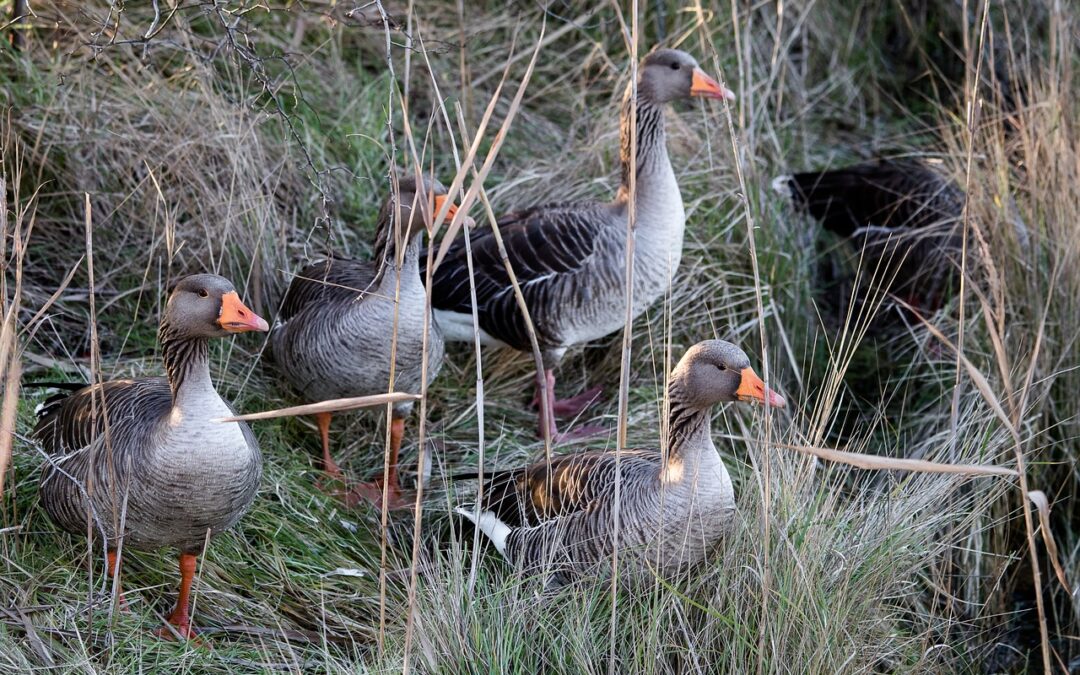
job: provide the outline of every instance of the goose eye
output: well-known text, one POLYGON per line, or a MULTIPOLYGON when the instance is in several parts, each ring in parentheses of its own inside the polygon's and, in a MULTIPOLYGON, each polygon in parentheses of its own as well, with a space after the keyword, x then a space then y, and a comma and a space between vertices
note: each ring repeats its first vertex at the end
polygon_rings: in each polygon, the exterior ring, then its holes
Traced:
POLYGON ((678 70, 681 68, 680 67, 679 63, 675 62, 673 62, 669 67, 673 70, 678 70))
POLYGON ((203 298, 207 298, 209 295, 208 291, 205 289, 200 289, 198 292, 199 297, 203 298))

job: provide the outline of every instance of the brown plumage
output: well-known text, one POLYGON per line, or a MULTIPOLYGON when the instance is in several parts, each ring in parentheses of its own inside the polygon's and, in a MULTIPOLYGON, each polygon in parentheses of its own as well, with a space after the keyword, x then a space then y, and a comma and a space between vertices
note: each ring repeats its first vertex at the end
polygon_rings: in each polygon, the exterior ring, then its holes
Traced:
MULTIPOLYGON (((824 229, 846 240, 859 260, 859 300, 878 296, 895 297, 919 310, 932 311, 940 307, 955 284, 962 241, 961 220, 965 195, 957 185, 929 164, 918 160, 878 160, 878 161, 816 172, 797 173, 778 177, 772 185, 790 198, 795 206, 804 210, 821 223, 824 229)), ((845 287, 852 282, 841 274, 835 281, 845 287)), ((848 297, 839 297, 834 304, 844 308, 848 302, 848 297)), ((877 324, 888 313, 881 312, 877 324)))

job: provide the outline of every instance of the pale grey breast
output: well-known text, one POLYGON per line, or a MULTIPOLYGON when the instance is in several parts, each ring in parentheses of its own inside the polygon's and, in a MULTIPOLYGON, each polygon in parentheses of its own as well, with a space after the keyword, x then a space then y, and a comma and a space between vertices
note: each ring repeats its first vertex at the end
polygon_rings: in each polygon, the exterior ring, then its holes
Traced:
POLYGON ((51 518, 64 529, 78 535, 86 532, 88 498, 92 507, 94 534, 104 534, 112 548, 122 531, 127 545, 146 550, 171 545, 186 551, 200 551, 209 530, 211 536, 235 524, 252 503, 261 477, 263 461, 255 438, 245 423, 213 423, 212 418, 230 416, 234 411, 214 392, 207 375, 205 384, 188 381, 175 408, 168 380, 161 378, 113 381, 96 388, 85 388, 53 406, 40 421, 34 433, 50 455, 41 474, 40 498, 51 518))

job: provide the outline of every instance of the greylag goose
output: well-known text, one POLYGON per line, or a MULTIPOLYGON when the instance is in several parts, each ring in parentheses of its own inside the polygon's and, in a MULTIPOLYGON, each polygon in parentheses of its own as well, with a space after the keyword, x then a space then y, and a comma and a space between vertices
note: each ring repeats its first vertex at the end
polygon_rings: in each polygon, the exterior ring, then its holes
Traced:
POLYGON ((174 632, 186 640, 196 635, 187 608, 197 557, 207 539, 234 525, 251 505, 263 471, 259 445, 245 422, 220 423, 214 420, 234 414, 229 404, 217 394, 210 377, 208 339, 244 332, 269 330, 266 322, 242 304, 231 282, 217 275, 199 274, 180 279, 170 295, 160 324, 159 339, 167 376, 108 381, 49 399, 40 409, 34 434, 49 457, 40 479, 40 500, 54 523, 73 534, 86 535, 88 508, 93 518, 93 531, 103 537, 108 553, 108 575, 119 575, 117 552, 125 547, 150 550, 166 547, 178 548, 181 580, 176 605, 158 635, 169 638, 174 632))
MULTIPOLYGON (((690 348, 673 371, 667 384, 670 407, 666 454, 659 448, 622 450, 621 455, 621 490, 618 496, 618 550, 625 569, 639 576, 651 567, 666 576, 701 561, 727 530, 735 507, 733 487, 727 471, 710 437, 711 410, 716 404, 733 401, 758 401, 770 406, 784 407, 784 398, 766 387, 754 372, 745 353, 734 344, 711 339, 690 348)), ((593 571, 609 559, 615 547, 612 516, 616 505, 615 479, 616 457, 615 451, 594 451, 556 457, 551 461, 485 476, 482 512, 458 509, 491 540, 499 552, 519 569, 549 572, 548 587, 556 586, 593 571)))
POLYGON ((932 311, 940 307, 956 277, 962 237, 958 229, 964 203, 964 192, 952 181, 924 162, 910 159, 882 160, 822 171, 778 176, 773 183, 774 188, 791 199, 796 207, 809 212, 828 231, 849 242, 860 259, 861 278, 872 280, 867 287, 892 294, 914 307, 932 311))
MULTIPOLYGON (((274 359, 281 373, 303 399, 310 402, 388 392, 392 361, 395 389, 416 392, 421 391, 425 330, 428 324, 427 365, 428 382, 435 378, 441 368, 444 352, 443 338, 435 322, 430 320, 426 295, 419 270, 422 235, 447 196, 446 188, 435 180, 426 180, 420 190, 414 178, 401 178, 397 198, 391 193, 378 216, 373 262, 341 258, 317 261, 302 269, 291 282, 270 340, 274 359), (396 327, 396 354, 391 342, 396 327), (399 247, 398 231, 404 246, 399 247)), ((397 475, 398 454, 412 400, 394 405, 390 423, 391 443, 386 490, 390 507, 405 506, 397 475)), ((341 471, 329 452, 330 412, 316 415, 321 438, 323 469, 333 477, 341 479, 341 471)), ((382 480, 356 485, 344 495, 347 504, 352 504, 362 497, 381 504, 383 492, 382 480)), ((454 216, 456 206, 448 206, 449 217, 454 216)))
MULTIPOLYGON (((624 274, 631 171, 636 171, 634 206, 636 217, 634 260, 633 313, 635 318, 667 291, 681 258, 685 221, 684 207, 665 144, 664 104, 692 97, 731 98, 735 96, 704 73, 690 55, 675 49, 657 49, 643 59, 639 72, 636 114, 636 158, 630 157, 633 102, 632 89, 628 88, 622 108, 621 141, 622 180, 612 203, 577 203, 540 206, 513 213, 497 221, 506 250, 525 299, 542 353, 544 372, 537 374, 537 399, 544 382, 550 416, 546 420, 540 405, 539 433, 558 437, 554 416, 576 416, 599 395, 599 387, 569 400, 555 401, 553 372, 569 347, 602 338, 622 328, 626 317, 624 274)), ((471 243, 481 343, 531 351, 526 320, 520 311, 494 235, 487 231, 471 234, 471 243)), ((445 338, 452 341, 473 340, 472 304, 465 244, 464 239, 454 242, 432 279, 432 304, 445 338)))

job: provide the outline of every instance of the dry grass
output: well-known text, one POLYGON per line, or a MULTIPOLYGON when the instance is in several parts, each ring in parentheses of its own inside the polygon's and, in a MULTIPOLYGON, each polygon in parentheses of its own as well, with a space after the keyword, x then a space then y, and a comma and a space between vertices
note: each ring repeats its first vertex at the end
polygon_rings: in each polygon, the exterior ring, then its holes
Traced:
MULTIPOLYGON (((266 484, 238 531, 214 541, 201 568, 197 613, 216 643, 213 652, 154 642, 146 631, 173 592, 173 563, 160 554, 132 555, 134 614, 88 618, 85 543, 55 531, 34 498, 39 454, 26 439, 33 400, 20 404, 0 523, 0 668, 101 671, 395 671, 476 672, 641 672, 970 672, 1043 668, 1034 590, 1043 591, 1051 668, 1077 667, 1080 564, 1076 392, 1080 387, 1080 235, 1080 97, 1075 47, 1080 15, 1066 3, 1036 2, 1022 9, 980 6, 898 2, 856 9, 837 0, 775 4, 641 3, 638 50, 662 35, 689 50, 740 95, 728 122, 723 108, 691 105, 668 117, 670 146, 689 218, 683 266, 668 298, 634 324, 629 362, 615 337, 578 351, 560 373, 560 386, 626 381, 624 415, 614 394, 595 412, 602 421, 626 427, 629 445, 659 443, 664 376, 687 345, 714 335, 742 342, 794 406, 767 421, 730 409, 717 416, 714 433, 740 493, 738 529, 717 559, 693 577, 633 593, 582 587, 537 604, 535 587, 474 547, 445 513, 468 498, 438 477, 475 464, 482 437, 485 466, 509 466, 543 455, 523 393, 533 382, 529 357, 457 348, 426 396, 426 434, 438 442, 434 485, 420 519, 390 517, 385 540, 377 511, 344 512, 314 487, 314 433, 302 419, 265 423, 257 428, 268 463, 266 484), (887 152, 938 157, 968 193, 965 291, 926 323, 883 337, 868 332, 869 316, 838 327, 814 300, 821 245, 814 229, 768 190, 773 175, 887 152), (790 447, 833 447, 874 455, 1022 468, 1031 490, 1043 490, 1053 505, 1048 518, 1072 597, 1054 577, 1037 519, 1025 524, 1022 492, 1006 479, 860 471, 799 456, 790 447)), ((443 2, 385 5, 390 33, 374 5, 321 2, 259 6, 188 4, 172 9, 56 2, 37 6, 23 51, 0 54, 0 89, 11 112, 4 118, 0 380, 6 387, 0 429, 9 421, 21 366, 29 379, 90 379, 90 304, 85 263, 83 194, 91 195, 100 377, 158 372, 153 332, 167 282, 191 271, 215 271, 232 279, 255 310, 272 316, 292 268, 330 249, 366 256, 389 166, 424 166, 483 202, 476 218, 549 199, 606 198, 618 181, 617 104, 631 75, 629 50, 615 9, 443 2), (488 164, 496 130, 509 121, 488 164)), ((220 389, 247 413, 292 403, 257 360, 257 345, 238 341, 213 352, 220 389)), ((376 474, 386 431, 362 412, 334 439, 353 474, 376 474)), ((409 438, 405 461, 420 454, 416 438, 409 438)))

